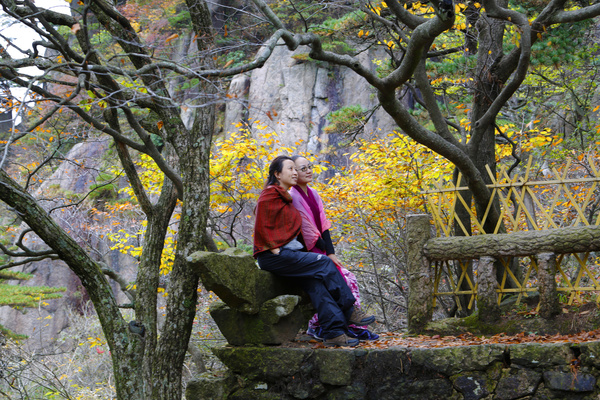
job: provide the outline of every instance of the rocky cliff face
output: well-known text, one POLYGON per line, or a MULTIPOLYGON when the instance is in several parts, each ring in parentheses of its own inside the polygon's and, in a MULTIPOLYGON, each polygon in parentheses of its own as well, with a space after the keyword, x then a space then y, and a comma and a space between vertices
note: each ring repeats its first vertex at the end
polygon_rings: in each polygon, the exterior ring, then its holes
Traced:
MULTIPOLYGON (((93 250, 94 256, 122 275, 128 280, 133 280, 135 276, 135 262, 132 258, 110 249, 110 244, 96 235, 94 226, 87 214, 87 209, 74 205, 64 208, 56 208, 66 204, 69 193, 86 194, 92 185, 96 183, 101 167, 103 153, 107 151, 110 140, 91 140, 75 145, 68 154, 67 158, 78 162, 64 162, 52 176, 43 183, 35 195, 46 210, 53 210, 52 214, 61 226, 72 233, 75 239, 83 245, 93 250)), ((65 287, 66 291, 61 299, 42 301, 37 309, 16 310, 7 306, 0 307, 0 324, 14 332, 30 336, 29 344, 34 348, 42 347, 56 338, 61 330, 69 325, 68 317, 69 311, 83 311, 87 306, 87 295, 76 275, 62 261, 52 260, 45 260, 23 266, 18 270, 35 275, 28 281, 10 283, 31 286, 65 287)), ((26 244, 33 250, 45 248, 45 244, 33 234, 28 234, 26 244)), ((128 302, 121 292, 119 298, 120 302, 128 302)), ((117 284, 112 286, 116 293, 120 292, 117 284)))
MULTIPOLYGON (((302 46, 292 52, 282 45, 276 48, 264 67, 234 78, 230 86, 224 128, 226 132, 235 130, 234 125, 240 122, 259 121, 279 133, 280 139, 284 145, 291 145, 302 140, 299 150, 317 154, 328 148, 335 153, 345 139, 341 133, 328 134, 322 129, 328 124, 326 115, 345 106, 359 105, 368 110, 373 108, 378 104, 373 90, 366 81, 346 67, 334 67, 307 59, 308 47, 302 46)), ((397 125, 382 109, 377 109, 364 128, 364 133, 379 132, 389 132, 397 125)), ((366 65, 377 55, 372 49, 360 54, 361 61, 366 65)), ((373 70, 377 66, 371 63, 373 70)))

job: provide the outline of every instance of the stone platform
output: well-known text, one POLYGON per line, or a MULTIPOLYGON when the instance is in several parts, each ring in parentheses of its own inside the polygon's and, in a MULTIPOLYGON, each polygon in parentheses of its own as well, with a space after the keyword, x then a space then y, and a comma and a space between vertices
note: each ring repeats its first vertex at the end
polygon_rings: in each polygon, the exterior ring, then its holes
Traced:
POLYGON ((313 399, 432 400, 463 399, 467 400, 490 399, 508 400, 515 399, 600 399, 600 341, 578 343, 491 344, 434 348, 396 347, 381 349, 360 347, 329 349, 316 344, 306 344, 302 347, 240 347, 226 346, 212 349, 230 371, 223 377, 199 377, 189 382, 186 392, 186 400, 215 399, 241 400, 256 399, 260 400, 313 399))

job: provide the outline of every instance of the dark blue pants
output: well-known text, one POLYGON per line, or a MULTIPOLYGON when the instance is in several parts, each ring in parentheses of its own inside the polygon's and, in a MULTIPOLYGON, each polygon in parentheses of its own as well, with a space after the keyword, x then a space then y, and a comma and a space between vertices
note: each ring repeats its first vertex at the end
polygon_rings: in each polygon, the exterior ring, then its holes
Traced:
POLYGON ((328 339, 338 336, 346 332, 349 318, 352 312, 355 299, 344 279, 329 257, 317 253, 289 250, 281 248, 278 256, 268 251, 261 253, 257 257, 260 268, 279 276, 286 277, 298 278, 298 282, 310 297, 312 303, 317 311, 320 325, 323 330, 323 338, 328 339))

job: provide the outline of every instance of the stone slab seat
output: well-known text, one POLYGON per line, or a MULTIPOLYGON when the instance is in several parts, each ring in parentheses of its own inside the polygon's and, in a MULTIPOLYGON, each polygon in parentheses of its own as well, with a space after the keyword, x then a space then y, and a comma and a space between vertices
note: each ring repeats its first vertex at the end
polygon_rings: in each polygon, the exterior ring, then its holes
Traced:
POLYGON ((258 344, 277 345, 293 339, 301 328, 305 326, 313 310, 307 295, 289 279, 278 277, 267 271, 260 270, 252 256, 240 249, 230 248, 221 253, 205 252, 195 252, 186 259, 197 271, 205 288, 214 292, 222 300, 212 304, 208 310, 229 344, 238 346, 246 344, 258 344))

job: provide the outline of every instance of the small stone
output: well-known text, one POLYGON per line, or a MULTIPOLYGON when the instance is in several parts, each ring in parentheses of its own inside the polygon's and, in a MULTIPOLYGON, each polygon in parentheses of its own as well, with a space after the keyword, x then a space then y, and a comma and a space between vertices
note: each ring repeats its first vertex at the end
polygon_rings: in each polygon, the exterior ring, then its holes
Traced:
POLYGON ((596 378, 591 375, 579 372, 571 372, 567 373, 555 371, 547 371, 543 373, 544 382, 549 389, 576 392, 590 392, 594 390, 596 383, 596 378))

